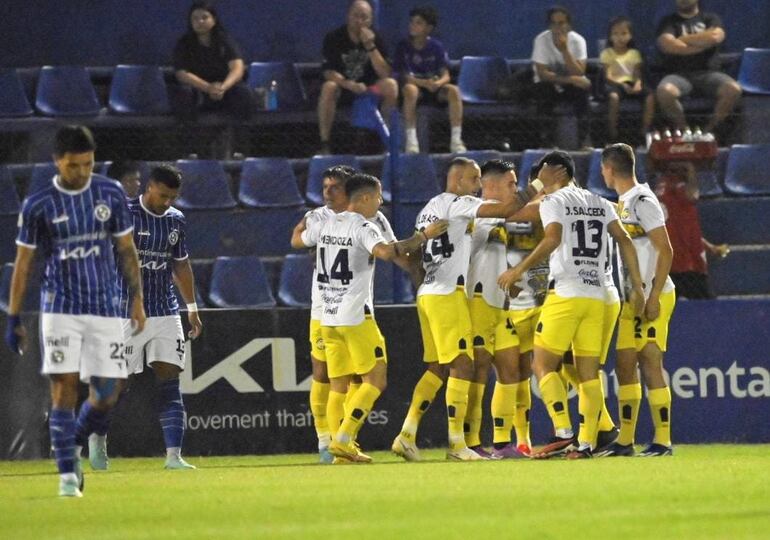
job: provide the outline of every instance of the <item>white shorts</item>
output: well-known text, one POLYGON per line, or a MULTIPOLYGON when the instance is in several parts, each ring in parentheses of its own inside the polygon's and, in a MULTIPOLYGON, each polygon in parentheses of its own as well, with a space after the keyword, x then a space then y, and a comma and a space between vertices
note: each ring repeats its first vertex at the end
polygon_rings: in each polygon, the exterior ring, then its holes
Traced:
POLYGON ((41 346, 43 358, 41 373, 47 374, 79 373, 82 382, 89 382, 92 376, 123 379, 127 378, 127 364, 123 354, 124 346, 123 335, 120 318, 86 315, 76 315, 52 313, 41 313, 41 346))
POLYGON ((132 336, 133 330, 130 319, 123 319, 122 322, 125 339, 125 357, 128 363, 128 374, 142 373, 145 358, 148 365, 158 361, 178 366, 183 371, 185 366, 185 341, 181 318, 177 315, 147 318, 144 328, 140 334, 132 336))

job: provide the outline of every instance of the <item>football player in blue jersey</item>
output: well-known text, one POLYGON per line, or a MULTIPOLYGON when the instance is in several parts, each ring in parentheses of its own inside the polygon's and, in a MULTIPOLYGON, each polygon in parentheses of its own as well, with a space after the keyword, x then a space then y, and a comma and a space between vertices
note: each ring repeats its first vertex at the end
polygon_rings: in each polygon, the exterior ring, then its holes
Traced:
POLYGON ((65 126, 56 133, 54 159, 58 172, 47 186, 25 198, 19 217, 17 251, 12 279, 5 339, 10 348, 18 354, 24 353, 26 334, 20 315, 28 279, 35 253, 39 248, 45 261, 45 270, 41 289, 41 327, 42 373, 48 375, 51 381, 52 407, 49 419, 50 435, 60 476, 59 496, 82 497, 83 479, 75 437, 76 429, 75 408, 78 400, 78 380, 89 383, 89 398, 83 403, 79 416, 79 423, 95 426, 105 422, 117 399, 120 380, 127 377, 123 332, 117 298, 117 272, 113 250, 114 244, 128 292, 128 316, 135 332, 141 332, 145 322, 141 276, 137 254, 131 233, 133 229, 123 190, 118 183, 93 173, 95 145, 91 132, 84 126, 65 126))
MULTIPOLYGON (((159 417, 166 448, 165 469, 195 469, 180 456, 186 415, 180 388, 179 374, 185 368, 185 338, 179 311, 179 303, 173 287, 174 282, 187 306, 190 328, 189 337, 195 339, 203 329, 195 299, 194 277, 186 246, 186 228, 184 214, 172 206, 179 193, 182 179, 179 169, 162 164, 151 171, 147 188, 138 198, 129 200, 128 206, 134 227, 134 241, 139 254, 144 296, 144 308, 148 318, 142 332, 132 336, 129 317, 130 295, 128 283, 122 276, 118 276, 119 303, 126 341, 124 350, 129 374, 141 373, 145 359, 157 377, 160 406, 159 417)), ((96 470, 108 469, 106 438, 108 426, 106 422, 89 434, 78 432, 78 437, 84 441, 88 437, 90 464, 96 470)))

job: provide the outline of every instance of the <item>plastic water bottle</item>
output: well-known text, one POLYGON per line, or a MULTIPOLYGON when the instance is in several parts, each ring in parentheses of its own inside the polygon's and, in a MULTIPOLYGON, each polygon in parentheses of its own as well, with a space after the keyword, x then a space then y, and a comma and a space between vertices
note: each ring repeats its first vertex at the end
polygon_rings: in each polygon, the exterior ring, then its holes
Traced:
POLYGON ((670 129, 665 129, 665 130, 663 133, 663 139, 668 142, 670 142, 672 139, 672 131, 671 133, 670 129))
POLYGON ((683 141, 687 142, 691 142, 693 139, 693 133, 689 126, 687 126, 683 134, 683 141))
POLYGON ((696 126, 693 132, 693 140, 696 141, 704 141, 703 134, 700 127, 696 126))
POLYGON ((273 111, 278 110, 278 84, 276 80, 272 80, 269 87, 268 86, 266 101, 266 110, 273 111))

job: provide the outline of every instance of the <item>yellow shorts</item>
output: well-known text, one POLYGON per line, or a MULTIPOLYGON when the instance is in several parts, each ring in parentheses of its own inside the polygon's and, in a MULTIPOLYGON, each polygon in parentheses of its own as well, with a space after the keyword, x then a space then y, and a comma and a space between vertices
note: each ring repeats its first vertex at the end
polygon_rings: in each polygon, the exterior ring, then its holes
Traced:
POLYGON ((311 356, 315 359, 322 362, 326 362, 326 356, 323 337, 322 336, 320 320, 312 319, 311 317, 310 321, 309 338, 310 344, 311 356))
POLYGON ((600 365, 604 365, 606 361, 610 345, 621 308, 620 302, 615 302, 613 303, 605 303, 604 308, 604 321, 600 357, 600 365))
POLYGON ((332 378, 355 374, 362 375, 367 373, 373 369, 377 361, 387 362, 385 343, 384 339, 374 319, 367 318, 357 326, 322 326, 321 330, 325 346, 328 376, 332 378))
POLYGON ((660 315, 653 321, 648 321, 641 317, 635 317, 631 305, 624 302, 619 321, 619 326, 616 350, 633 349, 640 352, 648 343, 655 343, 662 352, 666 352, 667 346, 668 326, 676 303, 674 290, 666 293, 662 293, 660 297, 660 315))
POLYGON ((472 327, 467 299, 464 290, 459 289, 448 295, 422 295, 417 297, 417 308, 424 349, 424 362, 437 362, 441 364, 447 364, 451 362, 461 354, 465 354, 473 358, 472 339, 472 327))
POLYGON ((603 300, 588 298, 577 298, 560 297, 552 291, 547 296, 536 329, 534 341, 535 346, 544 348, 557 355, 562 355, 572 346, 575 356, 600 357, 603 335, 605 304, 603 300))
POLYGON ((473 332, 473 348, 482 347, 490 354, 494 356, 494 352, 519 346, 519 339, 508 311, 490 306, 482 296, 469 299, 469 307, 473 332))
POLYGON ((515 327, 519 340, 520 353, 523 354, 533 350, 534 344, 534 336, 535 330, 541 311, 541 306, 537 306, 529 309, 517 310, 510 310, 509 315, 515 327))

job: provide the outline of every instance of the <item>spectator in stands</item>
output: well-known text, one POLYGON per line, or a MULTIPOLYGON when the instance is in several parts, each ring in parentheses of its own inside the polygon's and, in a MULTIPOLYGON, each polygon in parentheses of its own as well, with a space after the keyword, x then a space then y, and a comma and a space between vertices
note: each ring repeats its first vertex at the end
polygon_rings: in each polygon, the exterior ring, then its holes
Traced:
MULTIPOLYGON (((578 119, 578 137, 581 144, 587 145, 590 82, 586 75, 587 48, 585 39, 573 30, 570 12, 563 6, 554 6, 547 10, 547 21, 549 28, 538 35, 534 40, 532 54, 535 88, 533 93, 537 103, 538 114, 545 120, 552 116, 554 105, 558 102, 570 102, 578 119)), ((550 146, 553 142, 553 122, 545 121, 544 125, 550 124, 550 129, 541 131, 541 143, 545 146, 550 146)))
POLYGON ((213 5, 205 1, 196 1, 190 7, 188 19, 189 27, 187 32, 180 38, 174 49, 173 62, 176 78, 180 84, 172 94, 172 104, 178 117, 183 120, 194 120, 200 110, 225 111, 237 119, 249 119, 255 109, 253 94, 243 80, 245 70, 243 56, 238 46, 227 33, 219 20, 213 5))
POLYGON ((611 142, 618 142, 618 122, 621 99, 627 98, 644 99, 644 105, 642 127, 642 136, 650 130, 654 115, 655 100, 654 96, 644 84, 642 71, 643 59, 640 51, 636 49, 633 39, 633 30, 631 20, 622 16, 613 18, 609 24, 607 45, 610 45, 600 53, 600 60, 603 66, 606 82, 608 106, 608 135, 611 142))
POLYGON ((321 145, 320 154, 330 154, 330 136, 338 100, 342 99, 344 103, 350 103, 356 95, 372 92, 382 96, 382 113, 387 122, 389 112, 396 104, 398 93, 398 86, 395 80, 391 78, 391 67, 388 61, 383 41, 371 28, 373 15, 371 5, 365 0, 354 0, 349 6, 346 24, 328 33, 323 40, 323 82, 318 104, 319 130, 321 145))
POLYGON ((715 245, 710 243, 703 236, 696 204, 699 198, 698 179, 693 163, 684 162, 671 164, 658 180, 656 188, 656 194, 662 205, 666 219, 666 224, 673 250, 673 257, 670 275, 676 287, 677 296, 692 299, 706 299, 715 298, 708 280, 706 253, 724 258, 730 252, 727 244, 715 245))
POLYGON ((141 179, 141 175, 140 170, 137 164, 131 161, 115 161, 109 166, 105 175, 120 182, 126 193, 127 198, 132 199, 138 196, 141 179))
POLYGON ((451 84, 448 66, 448 55, 442 43, 431 36, 438 22, 438 14, 434 7, 416 7, 410 11, 409 37, 398 44, 395 52, 393 69, 402 82, 403 109, 406 131, 405 153, 420 153, 416 129, 416 109, 418 101, 433 104, 448 104, 451 130, 450 151, 454 153, 465 152, 466 148, 462 140, 462 100, 459 89, 456 85, 451 84))
POLYGON ((741 89, 737 82, 720 70, 718 54, 720 44, 725 40, 725 33, 719 15, 699 11, 699 0, 676 0, 677 12, 661 19, 657 31, 657 45, 663 56, 664 69, 666 74, 657 87, 657 100, 665 115, 675 128, 684 130, 687 125, 683 109, 679 98, 694 93, 716 98, 716 103, 713 116, 705 127, 705 131, 710 132, 729 116, 741 96, 741 89))

